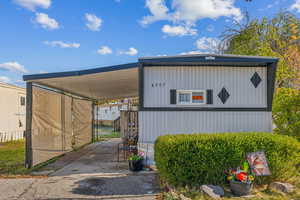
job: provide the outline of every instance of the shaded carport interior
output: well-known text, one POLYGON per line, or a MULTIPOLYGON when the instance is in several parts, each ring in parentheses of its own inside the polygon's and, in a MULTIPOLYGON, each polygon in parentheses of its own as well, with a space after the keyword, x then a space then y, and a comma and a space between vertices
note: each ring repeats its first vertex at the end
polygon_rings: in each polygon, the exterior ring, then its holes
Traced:
POLYGON ((139 86, 138 63, 130 63, 128 64, 97 68, 93 69, 76 71, 53 73, 29 75, 25 75, 24 79, 27 83, 26 144, 26 166, 31 167, 41 163, 91 142, 93 133, 93 106, 95 101, 129 98, 138 96, 139 86))

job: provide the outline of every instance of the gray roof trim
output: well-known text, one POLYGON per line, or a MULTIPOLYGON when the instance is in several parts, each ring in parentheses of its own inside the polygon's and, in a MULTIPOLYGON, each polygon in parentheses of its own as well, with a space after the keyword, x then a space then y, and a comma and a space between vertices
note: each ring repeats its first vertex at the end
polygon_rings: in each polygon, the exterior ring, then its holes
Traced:
POLYGON ((192 55, 187 55, 171 56, 149 57, 144 57, 139 59, 139 62, 150 63, 168 62, 170 63, 175 62, 180 63, 180 62, 203 63, 237 63, 237 62, 242 63, 270 63, 277 62, 278 58, 271 57, 255 56, 234 55, 226 54, 196 54, 192 55))
POLYGON ((75 76, 79 76, 93 74, 121 70, 133 68, 137 68, 138 67, 138 63, 130 63, 126 64, 118 65, 113 66, 103 67, 91 69, 75 71, 60 72, 50 73, 41 74, 25 75, 23 76, 23 80, 25 81, 29 81, 41 79, 57 78, 75 76))

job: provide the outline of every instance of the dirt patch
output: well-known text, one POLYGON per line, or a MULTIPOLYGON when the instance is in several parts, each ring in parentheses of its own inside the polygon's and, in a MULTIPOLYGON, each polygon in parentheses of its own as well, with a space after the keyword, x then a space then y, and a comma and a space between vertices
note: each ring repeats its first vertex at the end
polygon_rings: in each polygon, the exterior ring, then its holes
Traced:
POLYGON ((75 194, 88 195, 100 195, 102 190, 102 187, 105 183, 105 181, 100 178, 90 178, 83 180, 74 183, 78 184, 78 187, 73 189, 73 191, 71 191, 75 194))
POLYGON ((157 180, 155 174, 147 174, 149 175, 143 174, 132 174, 130 175, 114 175, 83 179, 74 183, 77 187, 73 188, 72 192, 75 194, 86 195, 100 196, 121 195, 144 195, 155 194, 159 192, 159 188, 157 184, 157 180))

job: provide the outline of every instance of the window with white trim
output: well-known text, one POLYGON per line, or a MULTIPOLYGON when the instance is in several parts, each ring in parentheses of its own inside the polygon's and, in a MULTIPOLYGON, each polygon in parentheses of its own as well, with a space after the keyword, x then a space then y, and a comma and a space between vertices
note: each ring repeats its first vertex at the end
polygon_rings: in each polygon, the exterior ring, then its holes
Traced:
POLYGON ((177 90, 177 105, 197 105, 206 104, 206 90, 177 90))

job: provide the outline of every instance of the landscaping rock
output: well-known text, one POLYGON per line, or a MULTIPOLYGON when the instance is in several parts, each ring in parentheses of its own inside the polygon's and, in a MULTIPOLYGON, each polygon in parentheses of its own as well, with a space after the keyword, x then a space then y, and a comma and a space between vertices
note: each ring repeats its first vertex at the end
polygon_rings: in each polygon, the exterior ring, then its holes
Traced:
POLYGON ((294 191, 294 186, 292 184, 279 182, 274 182, 269 185, 269 189, 271 189, 285 193, 290 193, 294 191))
POLYGON ((222 187, 213 185, 202 185, 200 188, 203 192, 209 196, 214 199, 218 199, 222 197, 223 195, 224 197, 224 191, 222 187))
POLYGON ((183 200, 191 200, 191 198, 186 197, 182 194, 180 194, 180 199, 183 200))
POLYGON ((170 193, 173 198, 178 199, 181 197, 176 193, 177 192, 171 189, 169 193, 170 193))

